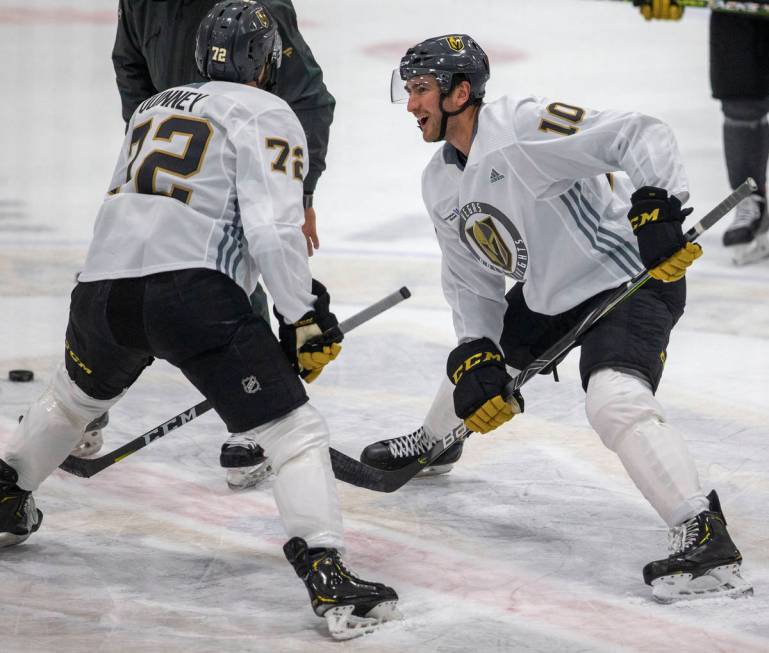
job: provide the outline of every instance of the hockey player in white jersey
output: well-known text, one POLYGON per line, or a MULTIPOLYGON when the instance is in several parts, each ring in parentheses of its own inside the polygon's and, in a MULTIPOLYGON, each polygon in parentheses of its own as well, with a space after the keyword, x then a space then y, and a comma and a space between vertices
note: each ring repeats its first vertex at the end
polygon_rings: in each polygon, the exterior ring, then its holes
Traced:
POLYGON ((326 618, 333 637, 346 638, 376 629, 381 622, 398 616, 394 589, 356 577, 342 562, 343 534, 342 517, 329 455, 329 434, 323 417, 309 404, 300 376, 309 383, 338 355, 342 338, 324 286, 311 278, 303 227, 302 185, 306 146, 304 130, 284 100, 264 91, 280 64, 281 45, 274 21, 264 6, 252 0, 217 3, 200 24, 195 55, 202 74, 212 81, 169 89, 141 103, 131 119, 108 194, 100 209, 83 271, 72 294, 65 346, 65 364, 56 371, 47 390, 27 411, 0 459, 0 546, 18 545, 38 530, 43 516, 31 495, 68 455, 88 423, 114 405, 156 356, 176 365, 212 405, 232 433, 249 433, 269 455, 275 472, 274 495, 288 538, 283 551, 308 590, 315 613, 326 618), (248 297, 261 276, 279 313, 280 343, 262 317, 254 315, 248 297))
MULTIPOLYGON (((448 35, 427 40, 409 49, 393 75, 393 93, 402 95, 426 142, 447 141, 425 168, 422 180, 423 197, 442 251, 442 286, 452 312, 458 344, 448 357, 447 374, 420 429, 411 434, 369 445, 361 455, 363 463, 391 470, 411 462, 462 422, 471 430, 487 434, 524 410, 521 395, 505 402, 502 391, 512 376, 547 350, 607 294, 647 267, 653 279, 589 330, 581 340, 580 368, 588 420, 606 446, 616 452, 632 480, 669 527, 679 535, 673 556, 646 565, 643 576, 658 600, 751 592, 751 586, 740 577, 741 556, 727 532, 717 496, 703 493, 692 457, 681 434, 668 424, 654 395, 662 374, 670 331, 685 309, 685 270, 701 253, 700 247, 684 240, 681 224, 691 210, 681 208, 690 195, 672 130, 658 120, 633 112, 595 111, 551 99, 506 96, 484 105, 483 99, 490 66, 483 50, 468 35, 448 35), (506 276, 517 282, 506 295, 506 276)), ((461 454, 461 442, 448 449, 434 471, 447 471, 461 454)))

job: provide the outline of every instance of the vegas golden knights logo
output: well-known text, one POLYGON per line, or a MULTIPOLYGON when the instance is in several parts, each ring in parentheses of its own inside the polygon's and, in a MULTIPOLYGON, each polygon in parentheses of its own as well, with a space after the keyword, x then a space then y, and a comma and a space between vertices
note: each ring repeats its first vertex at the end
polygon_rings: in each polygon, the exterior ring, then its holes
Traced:
POLYGON ((460 36, 447 36, 447 42, 451 49, 455 51, 460 52, 465 48, 462 37, 460 36))
POLYGON ((260 8, 255 13, 255 14, 262 26, 265 28, 269 27, 269 20, 264 10, 260 8))
POLYGON ((490 215, 486 219, 475 222, 467 231, 468 235, 472 238, 483 252, 490 262, 509 272, 512 271, 512 256, 510 251, 494 225, 490 215))

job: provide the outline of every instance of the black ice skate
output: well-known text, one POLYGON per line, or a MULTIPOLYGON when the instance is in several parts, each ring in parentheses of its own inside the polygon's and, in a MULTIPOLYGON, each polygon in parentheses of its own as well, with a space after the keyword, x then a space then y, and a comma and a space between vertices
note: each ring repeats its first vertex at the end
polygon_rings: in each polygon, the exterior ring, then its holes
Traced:
MULTIPOLYGON (((425 432, 423 426, 415 431, 406 435, 373 443, 365 448, 361 454, 360 459, 363 463, 376 468, 390 471, 402 468, 416 459, 430 449, 434 443, 425 432)), ((448 473, 461 456, 464 442, 460 440, 452 445, 428 467, 419 472, 418 476, 430 476, 448 473)))
POLYGON ((365 581, 359 578, 346 567, 337 549, 309 549, 303 539, 294 537, 283 546, 285 555, 307 587, 314 613, 326 619, 331 636, 340 640, 348 639, 375 631, 385 622, 402 618, 396 607, 398 597, 394 589, 380 583, 365 581))
POLYGON ((769 256, 769 235, 767 231, 769 227, 769 217, 767 213, 766 200, 761 195, 753 194, 738 205, 733 222, 723 235, 723 244, 730 248, 733 260, 738 265, 748 264, 769 256))
POLYGON ((220 457, 220 465, 227 469, 227 482, 230 489, 239 490, 256 486, 272 472, 271 464, 264 454, 264 450, 259 446, 254 438, 246 432, 231 435, 226 442, 222 445, 220 457))
POLYGON ((644 581, 651 586, 654 599, 663 603, 679 600, 689 600, 717 596, 737 596, 753 594, 753 587, 739 575, 742 557, 727 532, 725 520, 716 491, 712 491, 708 496, 710 508, 670 531, 670 548, 672 553, 668 558, 649 563, 643 568, 644 581))
POLYGON ((38 530, 42 521, 43 514, 36 506, 31 492, 22 490, 17 486, 18 476, 15 470, 0 459, 0 548, 12 546, 23 542, 34 532, 38 530))

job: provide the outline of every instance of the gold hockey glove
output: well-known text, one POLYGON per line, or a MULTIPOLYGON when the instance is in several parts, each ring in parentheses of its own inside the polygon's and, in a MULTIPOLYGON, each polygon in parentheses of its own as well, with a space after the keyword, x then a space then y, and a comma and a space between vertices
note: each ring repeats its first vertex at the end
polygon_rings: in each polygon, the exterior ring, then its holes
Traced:
POLYGON ((504 388, 511 378, 507 373, 501 353, 491 340, 486 337, 459 345, 450 353, 447 363, 447 374, 454 386, 453 399, 455 412, 470 430, 484 434, 500 426, 517 414, 523 412, 523 399, 519 392, 507 403, 503 398, 504 388))
POLYGON ((314 304, 314 310, 307 313, 295 323, 287 324, 276 308, 274 311, 279 323, 279 336, 282 347, 297 373, 308 383, 313 382, 320 374, 326 365, 336 358, 341 350, 342 332, 336 328, 338 324, 336 316, 329 311, 330 298, 326 288, 319 282, 313 279, 312 292, 316 297, 314 304))
POLYGON ((634 5, 640 7, 640 12, 646 20, 658 19, 667 20, 679 20, 683 15, 684 11, 684 7, 677 4, 676 0, 633 0, 634 5))
POLYGON ((700 245, 695 243, 687 242, 686 245, 656 267, 649 270, 649 274, 654 278, 666 282, 671 282, 680 280, 685 274, 687 268, 698 258, 702 255, 702 249, 700 245))

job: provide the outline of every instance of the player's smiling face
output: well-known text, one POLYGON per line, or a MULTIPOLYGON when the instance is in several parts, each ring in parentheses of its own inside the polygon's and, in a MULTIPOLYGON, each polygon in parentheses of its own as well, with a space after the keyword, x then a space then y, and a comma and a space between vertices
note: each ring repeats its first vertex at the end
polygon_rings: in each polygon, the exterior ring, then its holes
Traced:
POLYGON ((436 79, 433 75, 420 75, 407 80, 404 87, 408 97, 407 110, 416 118, 418 128, 422 131, 423 139, 427 142, 434 142, 438 140, 442 115, 440 104, 441 98, 440 88, 436 79))

